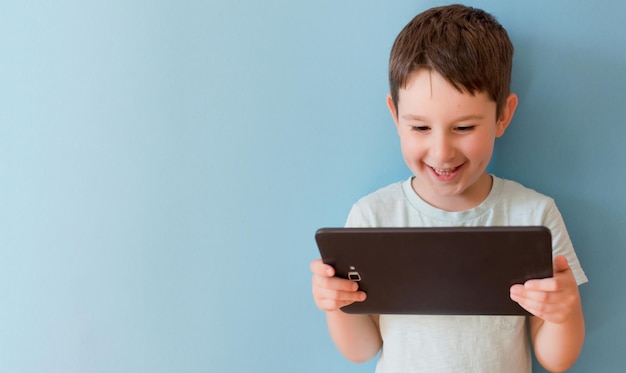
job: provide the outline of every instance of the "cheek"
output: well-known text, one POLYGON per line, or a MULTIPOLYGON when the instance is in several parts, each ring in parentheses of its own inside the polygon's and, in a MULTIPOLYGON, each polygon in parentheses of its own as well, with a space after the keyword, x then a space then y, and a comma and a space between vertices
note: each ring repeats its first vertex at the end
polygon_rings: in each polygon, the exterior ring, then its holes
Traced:
POLYGON ((402 137, 401 140, 401 151, 405 158, 414 158, 418 156, 421 151, 420 148, 419 143, 412 139, 406 137, 402 137))
POLYGON ((493 152, 494 146, 493 142, 482 140, 484 141, 479 141, 468 143, 464 150, 466 156, 470 158, 483 159, 485 158, 490 159, 493 152))
POLYGON ((421 169, 425 155, 424 156, 425 151, 419 144, 413 141, 402 141, 401 146, 401 150, 403 159, 405 163, 414 173, 421 169))

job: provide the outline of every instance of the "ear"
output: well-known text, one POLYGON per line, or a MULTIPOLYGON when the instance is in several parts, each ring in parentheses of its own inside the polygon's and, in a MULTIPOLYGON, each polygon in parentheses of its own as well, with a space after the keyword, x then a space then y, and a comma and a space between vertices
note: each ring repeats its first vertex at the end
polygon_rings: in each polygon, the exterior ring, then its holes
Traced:
POLYGON ((515 94, 511 93, 507 98, 503 107, 499 118, 496 124, 497 128, 496 137, 501 137, 504 133, 511 121, 514 115, 516 108, 518 104, 518 99, 515 94))
POLYGON ((399 124, 398 121, 398 116, 396 110, 391 94, 388 94, 386 99, 387 105, 395 125, 397 129, 399 124))

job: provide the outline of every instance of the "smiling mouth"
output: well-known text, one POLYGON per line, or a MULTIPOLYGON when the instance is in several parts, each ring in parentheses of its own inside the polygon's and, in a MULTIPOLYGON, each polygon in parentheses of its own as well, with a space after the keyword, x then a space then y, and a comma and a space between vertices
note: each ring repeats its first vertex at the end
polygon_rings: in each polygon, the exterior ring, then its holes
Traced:
POLYGON ((431 166, 431 169, 438 175, 443 176, 447 176, 451 175, 455 172, 461 167, 459 166, 452 168, 444 168, 446 169, 434 167, 431 166))

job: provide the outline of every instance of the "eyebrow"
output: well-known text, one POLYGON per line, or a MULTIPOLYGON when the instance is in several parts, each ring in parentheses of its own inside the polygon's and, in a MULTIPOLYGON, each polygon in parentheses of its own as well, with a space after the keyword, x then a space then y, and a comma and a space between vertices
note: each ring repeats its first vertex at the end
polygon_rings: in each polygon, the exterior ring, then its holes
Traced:
MULTIPOLYGON (((484 119, 484 115, 473 114, 471 115, 466 115, 456 118, 455 118, 453 122, 460 122, 470 120, 480 120, 484 119)), ((425 122, 428 122, 427 118, 419 115, 410 114, 406 114, 401 116, 404 119, 409 120, 413 120, 425 122)))

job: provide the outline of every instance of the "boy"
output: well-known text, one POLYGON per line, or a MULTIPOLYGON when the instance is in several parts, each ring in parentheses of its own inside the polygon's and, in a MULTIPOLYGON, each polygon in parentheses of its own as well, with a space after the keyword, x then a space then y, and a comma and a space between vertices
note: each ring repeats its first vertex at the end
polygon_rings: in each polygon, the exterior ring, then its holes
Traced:
POLYGON ((486 168, 491 158, 495 139, 503 135, 516 109, 517 97, 509 91, 513 48, 505 30, 491 15, 483 11, 459 5, 429 9, 415 17, 399 34, 392 48, 389 67, 390 93, 386 101, 400 138, 402 155, 413 175, 409 180, 387 186, 358 201, 351 210, 345 226, 355 227, 544 225, 550 229, 553 237, 554 277, 511 286, 510 297, 533 315, 527 318, 520 316, 349 315, 340 311, 340 307, 366 299, 366 294, 358 290, 357 283, 334 277, 334 269, 318 260, 311 262, 313 293, 317 307, 325 311, 331 337, 342 354, 352 361, 365 362, 381 351, 376 372, 531 372, 531 364, 528 336, 541 365, 551 371, 565 371, 576 361, 584 341, 584 323, 578 285, 587 281, 574 252, 561 216, 552 199, 520 185, 488 174, 486 168))

